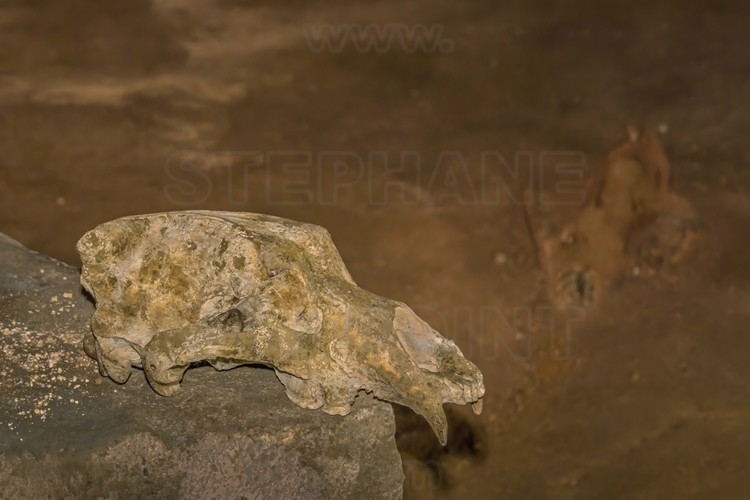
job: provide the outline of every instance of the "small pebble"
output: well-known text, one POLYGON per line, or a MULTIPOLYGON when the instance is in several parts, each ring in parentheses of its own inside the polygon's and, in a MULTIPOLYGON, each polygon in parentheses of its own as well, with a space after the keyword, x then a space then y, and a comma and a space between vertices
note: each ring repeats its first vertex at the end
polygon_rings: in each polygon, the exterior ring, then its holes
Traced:
POLYGON ((493 257, 493 261, 495 265, 503 265, 507 263, 508 259, 508 258, 506 254, 502 252, 496 252, 493 257))

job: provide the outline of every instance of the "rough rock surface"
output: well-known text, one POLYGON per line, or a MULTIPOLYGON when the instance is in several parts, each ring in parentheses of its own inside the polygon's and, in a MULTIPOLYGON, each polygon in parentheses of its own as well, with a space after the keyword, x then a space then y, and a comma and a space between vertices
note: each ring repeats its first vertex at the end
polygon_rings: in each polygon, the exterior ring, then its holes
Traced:
POLYGON ((163 396, 175 394, 186 370, 197 362, 206 361, 220 371, 251 363, 273 366, 290 399, 300 406, 338 415, 347 415, 359 391, 371 392, 378 398, 408 406, 427 419, 443 445, 447 442, 447 424, 443 403, 471 404, 479 414, 484 390, 482 374, 451 341, 441 336, 404 304, 363 290, 354 283, 327 231, 322 227, 267 215, 235 212, 186 211, 124 217, 101 225, 85 234, 77 245, 83 264, 81 282, 96 300, 96 311, 90 324, 93 335, 87 338, 86 351, 98 360, 102 372, 121 384, 128 380, 134 366, 143 369, 151 386, 163 396))
POLYGON ((123 387, 98 375, 96 363, 84 354, 81 341, 94 308, 80 287, 78 270, 26 249, 0 234, 0 498, 136 498, 166 498, 189 497, 226 498, 401 498, 403 474, 394 439, 394 424, 391 406, 360 394, 349 417, 342 418, 300 408, 289 401, 271 369, 245 366, 222 374, 206 366, 188 371, 184 390, 168 399, 154 393, 140 376, 123 387))

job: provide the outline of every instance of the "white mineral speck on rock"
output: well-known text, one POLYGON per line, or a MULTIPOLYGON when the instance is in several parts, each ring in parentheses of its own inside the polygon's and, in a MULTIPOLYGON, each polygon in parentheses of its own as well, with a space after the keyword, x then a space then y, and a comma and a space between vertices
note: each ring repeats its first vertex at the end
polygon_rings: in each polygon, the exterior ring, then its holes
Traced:
POLYGON ((494 264, 499 265, 503 265, 507 263, 508 259, 507 255, 505 253, 501 252, 496 252, 494 255, 493 260, 494 264))

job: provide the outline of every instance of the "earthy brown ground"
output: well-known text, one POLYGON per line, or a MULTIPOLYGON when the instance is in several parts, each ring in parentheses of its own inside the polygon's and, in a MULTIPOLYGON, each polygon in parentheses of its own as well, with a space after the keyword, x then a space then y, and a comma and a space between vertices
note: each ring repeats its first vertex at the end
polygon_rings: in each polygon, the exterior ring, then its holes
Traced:
MULTIPOLYGON (((446 455, 437 474, 449 477, 447 490, 436 487, 422 462, 406 459, 408 498, 741 498, 747 495, 746 465, 750 462, 750 270, 750 62, 747 54, 750 6, 743 2, 662 2, 528 1, 299 2, 184 0, 82 2, 5 2, 0 10, 0 229, 29 247, 77 265, 74 242, 93 225, 123 215, 190 208, 268 212, 327 226, 356 280, 367 289, 407 302, 456 343, 485 373, 487 395, 482 416, 456 411, 475 432, 481 458, 446 455), (584 153, 590 173, 601 167, 607 151, 622 140, 626 124, 642 120, 658 127, 675 173, 674 191, 688 199, 704 221, 704 232, 690 258, 652 278, 629 278, 608 294, 598 309, 566 327, 528 328, 522 319, 539 290, 540 274, 521 206, 510 193, 496 199, 472 199, 472 188, 481 185, 481 153, 495 150, 511 161, 517 152, 563 151, 584 153), (396 46, 384 51, 312 51, 303 27, 323 23, 423 24, 444 26, 445 50, 409 53, 396 46), (332 158, 316 156, 309 181, 269 159, 269 151, 338 151, 364 159, 372 151, 388 152, 394 172, 385 172, 371 160, 372 177, 358 178, 355 166, 336 170, 332 158), (379 204, 377 194, 397 182, 405 191, 379 204), (414 151, 420 162, 397 160, 403 151, 414 151), (448 168, 474 180, 445 177, 448 168), (188 157, 199 171, 179 170, 188 157)), ((524 177, 505 176, 505 188, 520 194, 524 177)))

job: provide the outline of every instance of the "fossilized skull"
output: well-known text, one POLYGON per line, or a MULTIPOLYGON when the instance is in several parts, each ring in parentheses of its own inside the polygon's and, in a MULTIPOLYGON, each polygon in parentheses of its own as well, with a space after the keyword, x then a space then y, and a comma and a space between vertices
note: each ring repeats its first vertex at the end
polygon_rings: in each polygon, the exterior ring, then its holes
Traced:
POLYGON ((538 250, 539 260, 547 276, 548 299, 559 308, 588 307, 632 269, 647 267, 649 258, 676 262, 690 249, 699 226, 697 218, 688 201, 676 195, 670 190, 671 167, 663 148, 655 133, 646 128, 630 127, 626 141, 612 151, 603 176, 589 195, 592 200, 567 220, 561 207, 570 203, 555 203, 554 198, 542 198, 539 190, 529 190, 526 194, 527 219, 538 250))
POLYGON ((352 280, 327 231, 321 227, 264 215, 227 212, 187 211, 127 217, 101 225, 85 234, 77 245, 83 264, 81 282, 96 300, 96 311, 91 322, 92 335, 85 340, 87 352, 97 359, 102 373, 123 384, 129 377, 133 367, 141 367, 154 390, 167 397, 177 390, 185 371, 195 362, 206 361, 219 370, 246 364, 263 364, 274 368, 290 399, 300 407, 322 410, 330 414, 347 415, 359 390, 371 392, 378 398, 407 406, 426 418, 442 443, 447 441, 447 423, 442 403, 471 404, 478 414, 484 392, 482 374, 451 341, 441 336, 404 304, 360 289, 352 280))

